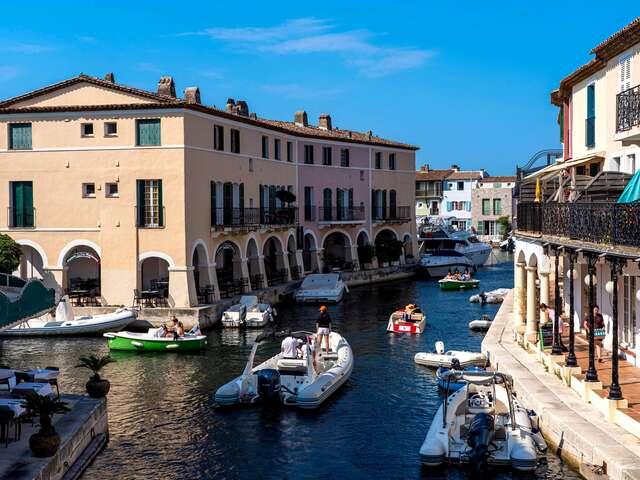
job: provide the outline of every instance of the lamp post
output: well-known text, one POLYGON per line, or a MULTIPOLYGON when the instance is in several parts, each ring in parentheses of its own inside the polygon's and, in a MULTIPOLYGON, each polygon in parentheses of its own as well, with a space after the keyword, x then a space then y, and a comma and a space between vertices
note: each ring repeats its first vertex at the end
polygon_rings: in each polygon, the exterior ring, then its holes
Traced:
POLYGON ((609 400, 622 400, 623 397, 619 382, 618 339, 618 275, 622 274, 622 269, 627 261, 618 257, 609 257, 609 262, 611 271, 612 293, 613 298, 612 301, 612 362, 611 383, 608 396, 609 400))
POLYGON ((560 301, 559 274, 559 252, 557 247, 553 248, 555 256, 555 283, 554 287, 555 303, 554 307, 555 311, 553 330, 554 333, 552 347, 552 355, 562 355, 563 351, 562 350, 559 325, 560 325, 560 312, 561 308, 560 301))
POLYGON ((567 250, 569 262, 569 331, 569 351, 566 360, 566 365, 569 367, 577 367, 578 365, 575 353, 575 336, 574 317, 575 313, 574 296, 574 290, 575 262, 577 258, 577 253, 573 250, 569 249, 567 250))
POLYGON ((597 382, 598 378, 597 371, 595 367, 595 349, 594 326, 594 317, 593 313, 594 305, 594 277, 596 268, 595 267, 598 257, 589 253, 584 253, 587 259, 588 273, 588 302, 589 306, 588 319, 588 342, 589 364, 585 380, 588 382, 597 382))

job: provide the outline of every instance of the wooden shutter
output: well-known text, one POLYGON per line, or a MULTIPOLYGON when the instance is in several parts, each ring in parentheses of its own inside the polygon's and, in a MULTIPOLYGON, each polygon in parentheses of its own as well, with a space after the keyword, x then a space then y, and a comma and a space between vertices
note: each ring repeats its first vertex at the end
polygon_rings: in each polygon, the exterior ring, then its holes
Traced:
POLYGON ((593 84, 587 87, 587 117, 592 119, 595 115, 595 85, 593 84))
POLYGON ((348 206, 351 208, 353 208, 354 201, 353 190, 352 188, 348 190, 348 206))
POLYGON ((137 180, 136 182, 137 214, 137 226, 143 227, 145 223, 145 180, 137 180))
POLYGON ((389 199, 390 209, 389 207, 390 213, 390 218, 395 218, 396 216, 396 191, 394 190, 390 190, 389 195, 389 199))
POLYGON ((10 149, 32 149, 32 127, 30 123, 20 123, 18 124, 10 124, 10 133, 9 137, 10 143, 10 149))
POLYGON ((626 91, 631 88, 631 55, 629 55, 620 59, 620 77, 619 75, 620 83, 620 92, 626 91))
POLYGON ((158 198, 158 226, 164 226, 164 222, 163 199, 163 195, 162 180, 160 179, 161 180, 157 180, 158 198))
POLYGON ((137 121, 137 145, 142 146, 147 146, 160 145, 160 119, 144 119, 137 121))
POLYGON ((387 192, 388 191, 384 190, 382 192, 382 218, 385 219, 387 218, 387 192))
POLYGON ((216 193, 216 185, 215 181, 210 181, 210 197, 211 219, 211 225, 213 226, 217 225, 216 216, 217 212, 216 193))

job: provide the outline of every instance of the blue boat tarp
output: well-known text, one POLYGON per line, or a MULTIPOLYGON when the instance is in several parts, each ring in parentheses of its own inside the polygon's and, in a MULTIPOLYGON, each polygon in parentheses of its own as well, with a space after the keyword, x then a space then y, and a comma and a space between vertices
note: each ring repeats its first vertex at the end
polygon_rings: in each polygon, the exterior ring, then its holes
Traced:
POLYGON ((629 181, 627 185, 617 201, 618 204, 631 203, 640 200, 640 170, 638 170, 629 181))

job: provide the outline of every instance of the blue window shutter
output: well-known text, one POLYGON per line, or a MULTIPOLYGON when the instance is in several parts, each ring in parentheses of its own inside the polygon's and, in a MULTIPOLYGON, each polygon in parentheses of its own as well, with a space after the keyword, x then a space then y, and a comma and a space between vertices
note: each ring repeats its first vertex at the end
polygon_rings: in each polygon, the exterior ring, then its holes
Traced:
POLYGON ((152 146, 161 144, 160 131, 160 119, 143 119, 141 120, 137 120, 136 127, 137 125, 137 130, 136 134, 138 146, 152 146))
POLYGON ((593 84, 588 86, 587 91, 587 118, 591 118, 595 116, 595 84, 594 86, 593 84))
POLYGON ((217 211, 216 196, 216 184, 213 180, 212 182, 211 180, 210 185, 211 190, 210 193, 211 218, 211 224, 212 226, 217 224, 216 221, 217 216, 216 215, 217 211))

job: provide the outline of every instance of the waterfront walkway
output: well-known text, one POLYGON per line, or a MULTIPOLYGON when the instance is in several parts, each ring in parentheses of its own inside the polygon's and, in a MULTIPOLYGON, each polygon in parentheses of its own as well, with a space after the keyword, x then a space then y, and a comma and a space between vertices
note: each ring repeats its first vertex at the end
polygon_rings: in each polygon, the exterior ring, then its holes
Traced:
MULTIPOLYGON (((482 351, 489 354, 492 368, 512 374, 514 380, 515 390, 528 406, 538 413, 542 431, 550 446, 565 459, 583 471, 588 470, 590 465, 604 466, 609 477, 615 479, 640 479, 640 439, 604 418, 600 410, 593 405, 585 402, 573 388, 569 388, 553 370, 539 361, 539 351, 525 350, 518 342, 513 327, 513 290, 506 298, 482 344, 482 351)), ((598 364, 602 380, 606 379, 607 373, 602 364, 598 364)), ((579 357, 584 358, 584 352, 580 340, 579 357)), ((631 393, 630 388, 637 389, 636 385, 629 384, 626 389, 631 393)))

